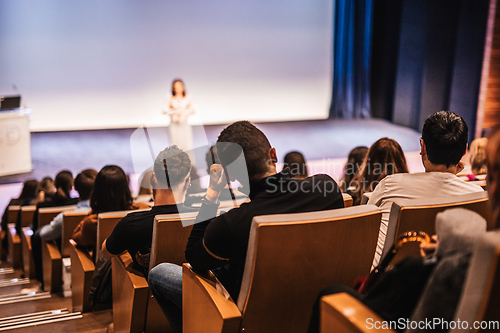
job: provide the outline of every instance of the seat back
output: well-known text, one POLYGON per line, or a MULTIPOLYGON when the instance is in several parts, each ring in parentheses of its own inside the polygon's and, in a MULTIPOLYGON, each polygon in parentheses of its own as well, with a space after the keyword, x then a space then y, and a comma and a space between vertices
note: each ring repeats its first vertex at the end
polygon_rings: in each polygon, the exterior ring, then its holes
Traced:
POLYGON ((50 224, 51 221, 60 213, 66 211, 73 211, 76 207, 76 205, 70 205, 68 206, 50 207, 44 208, 40 208, 38 211, 38 228, 41 228, 46 225, 50 224))
POLYGON ((8 223, 15 223, 17 222, 17 218, 20 211, 21 207, 20 205, 10 205, 12 206, 8 206, 8 223))
POLYGON ((382 212, 372 204, 347 208, 308 213, 260 216, 254 218, 251 227, 243 280, 238 300, 238 307, 242 313, 242 330, 253 332, 306 332, 314 301, 321 289, 333 283, 337 283, 352 286, 356 277, 368 276, 375 251, 382 212))
POLYGON ((367 204, 373 193, 374 192, 365 192, 361 198, 360 204, 362 205, 367 204))
POLYGON ((352 196, 346 193, 342 193, 344 204, 344 208, 351 207, 353 206, 353 200, 352 196))
POLYGON ((90 209, 86 210, 82 210, 70 211, 64 212, 63 219, 62 231, 61 246, 61 253, 62 257, 69 257, 70 253, 69 252, 69 248, 70 244, 69 241, 72 237, 74 230, 81 221, 90 213, 90 209))
POLYGON ((29 205, 27 206, 21 206, 20 210, 21 218, 21 225, 22 227, 26 227, 32 225, 33 221, 33 217, 35 213, 36 209, 36 205, 29 205))
MULTIPOLYGON (((453 207, 462 207, 473 211, 485 218, 488 224, 488 231, 494 228, 491 210, 489 205, 487 192, 476 192, 468 194, 439 198, 409 199, 397 199, 392 203, 384 248, 382 254, 382 258, 389 251, 397 236, 407 231, 423 231, 430 235, 435 235, 435 220, 437 213, 453 207)), ((395 259, 396 262, 407 255, 414 254, 418 255, 418 244, 415 244, 407 246, 398 251, 398 259, 395 259)))
POLYGON ((181 265, 185 262, 185 255, 184 255, 187 242, 192 229, 193 223, 189 223, 189 226, 183 227, 181 218, 184 220, 195 220, 197 212, 191 213, 176 214, 162 215, 155 216, 153 231, 151 252, 150 253, 150 265, 149 269, 151 269, 160 263, 166 262, 181 265))
POLYGON ((102 254, 101 247, 104 240, 110 236, 114 228, 119 221, 128 214, 135 212, 146 211, 150 209, 142 209, 140 210, 131 210, 102 213, 98 215, 97 229, 96 256, 96 261, 100 258, 102 254))
POLYGON ((485 324, 494 325, 489 327, 489 329, 481 329, 481 331, 498 331, 500 328, 499 324, 500 320, 500 299, 498 296, 500 292, 500 231, 488 232, 478 240, 471 259, 467 273, 465 282, 455 316, 455 322, 459 319, 463 322, 468 322, 468 329, 462 329, 465 325, 461 326, 460 329, 451 330, 452 333, 459 332, 472 332, 475 321, 481 322, 481 325, 485 324))

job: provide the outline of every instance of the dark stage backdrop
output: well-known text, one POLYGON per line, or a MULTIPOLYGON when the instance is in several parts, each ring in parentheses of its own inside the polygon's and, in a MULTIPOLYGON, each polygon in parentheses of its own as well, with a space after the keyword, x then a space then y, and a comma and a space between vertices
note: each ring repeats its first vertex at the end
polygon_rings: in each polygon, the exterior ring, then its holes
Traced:
POLYGON ((421 130, 424 121, 431 114, 440 110, 450 110, 462 116, 468 124, 471 140, 474 134, 486 28, 489 0, 375 0, 374 8, 371 89, 371 110, 374 117, 387 119, 397 124, 421 130))

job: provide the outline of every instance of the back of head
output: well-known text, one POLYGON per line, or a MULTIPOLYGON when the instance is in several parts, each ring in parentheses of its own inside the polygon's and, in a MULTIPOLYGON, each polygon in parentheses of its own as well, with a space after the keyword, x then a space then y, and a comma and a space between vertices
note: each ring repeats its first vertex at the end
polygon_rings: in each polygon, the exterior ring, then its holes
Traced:
POLYGON ((488 143, 488 138, 478 138, 473 140, 470 146, 470 161, 471 165, 472 173, 477 175, 481 174, 485 174, 487 172, 486 161, 486 147, 488 143))
POLYGON ((74 179, 72 174, 70 171, 64 170, 57 174, 54 181, 54 185, 57 190, 55 197, 58 200, 62 200, 70 197, 69 195, 72 188, 74 179))
POLYGON ((361 192, 368 191, 373 191, 377 184, 388 175, 399 173, 407 173, 408 171, 405 155, 400 145, 395 140, 385 137, 378 140, 371 146, 363 163, 355 179, 355 184, 363 184, 361 192))
POLYGON ((435 165, 444 165, 447 167, 458 164, 465 153, 467 145, 468 132, 468 128, 463 118, 450 111, 439 111, 428 117, 425 122, 422 131, 422 139, 426 147, 427 155, 430 162, 435 165))
POLYGON ((235 161, 239 157, 242 149, 245 160, 249 180, 255 180, 264 175, 268 169, 268 159, 271 146, 267 138, 264 133, 248 121, 239 121, 230 125, 223 130, 219 136, 217 142, 217 155, 221 164, 225 167, 235 161), (228 144, 221 144, 223 143, 230 143, 228 144))
POLYGON ((75 190, 79 193, 80 200, 89 200, 94 184, 95 179, 98 173, 95 169, 87 169, 80 172, 77 176, 74 181, 74 186, 75 190))
POLYGON ((187 153, 175 146, 168 147, 157 155, 154 165, 154 172, 156 180, 155 189, 165 189, 174 187, 177 185, 184 184, 191 170, 191 161, 187 153))
POLYGON ((24 182, 23 188, 20 195, 18 199, 23 200, 27 199, 28 198, 35 198, 37 195, 37 191, 39 184, 37 180, 33 179, 32 180, 28 180, 24 182))
POLYGON ((342 185, 341 189, 344 193, 351 186, 351 182, 355 176, 358 172, 368 152, 368 147, 364 146, 358 146, 351 150, 351 152, 349 153, 347 162, 344 168, 344 174, 341 185, 342 185))
POLYGON ((45 192, 46 193, 50 193, 55 191, 54 180, 50 177, 44 177, 39 183, 39 188, 40 190, 45 192))
POLYGON ((95 178, 94 185, 90 198, 90 205, 94 214, 112 211, 129 210, 132 204, 132 199, 126 174, 120 167, 113 165, 107 165, 102 168, 95 178))
POLYGON ((284 158, 284 168, 290 168, 290 174, 292 178, 307 178, 308 174, 306 162, 303 154, 297 151, 293 151, 286 154, 284 158))

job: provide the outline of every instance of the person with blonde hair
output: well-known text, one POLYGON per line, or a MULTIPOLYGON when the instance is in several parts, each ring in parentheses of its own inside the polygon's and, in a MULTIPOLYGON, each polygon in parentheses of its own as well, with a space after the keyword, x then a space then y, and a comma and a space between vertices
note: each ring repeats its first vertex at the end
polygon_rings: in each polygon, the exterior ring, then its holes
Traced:
POLYGON ((471 170, 472 174, 468 175, 469 180, 475 180, 477 175, 483 175, 487 173, 486 158, 486 149, 488 142, 488 138, 477 138, 471 143, 469 151, 470 151, 470 158, 471 170))

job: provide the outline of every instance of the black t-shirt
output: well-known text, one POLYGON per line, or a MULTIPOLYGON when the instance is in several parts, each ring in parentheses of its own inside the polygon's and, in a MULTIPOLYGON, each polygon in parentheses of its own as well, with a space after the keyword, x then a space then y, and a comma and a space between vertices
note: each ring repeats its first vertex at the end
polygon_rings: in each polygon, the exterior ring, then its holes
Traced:
POLYGON ((156 215, 172 214, 197 211, 196 210, 182 206, 172 205, 153 206, 152 209, 148 211, 130 213, 119 221, 106 241, 106 248, 111 254, 118 255, 127 250, 130 254, 138 270, 145 271, 149 268, 149 254, 151 249, 154 220, 156 215), (142 266, 138 261, 138 258, 143 258, 142 266))
POLYGON ((202 204, 186 248, 186 259, 195 269, 204 270, 221 268, 214 272, 235 300, 239 292, 244 268, 251 224, 254 216, 276 214, 308 212, 344 208, 343 198, 339 188, 335 181, 328 175, 316 175, 302 180, 292 179, 283 172, 250 183, 250 203, 246 203, 206 222, 200 222, 206 220, 208 216, 215 216, 218 206, 202 204))

